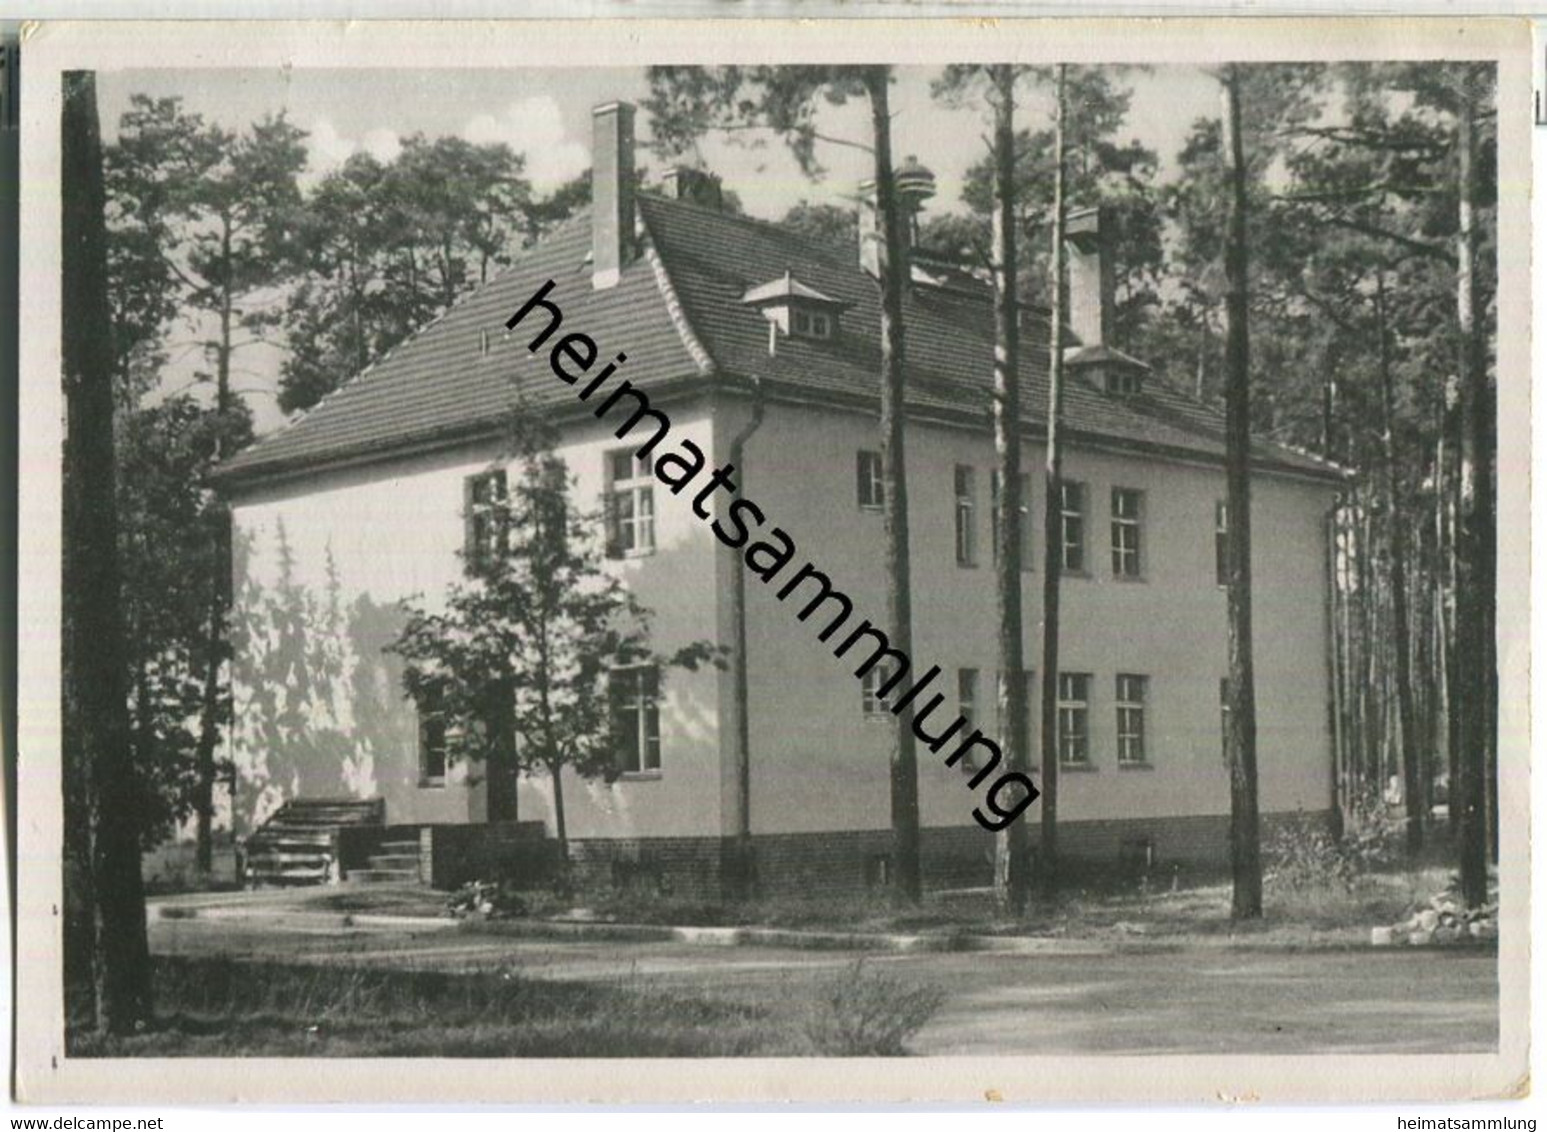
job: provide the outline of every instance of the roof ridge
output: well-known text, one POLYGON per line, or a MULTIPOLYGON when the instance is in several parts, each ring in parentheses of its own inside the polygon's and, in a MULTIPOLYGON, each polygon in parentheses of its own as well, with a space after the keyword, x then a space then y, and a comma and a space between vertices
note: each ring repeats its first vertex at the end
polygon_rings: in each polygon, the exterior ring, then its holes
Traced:
POLYGON ((825 260, 832 261, 833 266, 858 266, 857 259, 852 265, 826 245, 778 220, 771 220, 745 213, 730 213, 723 209, 684 200, 657 192, 646 192, 639 195, 653 202, 659 202, 716 217, 723 220, 768 229, 775 235, 798 242, 806 250, 825 260))

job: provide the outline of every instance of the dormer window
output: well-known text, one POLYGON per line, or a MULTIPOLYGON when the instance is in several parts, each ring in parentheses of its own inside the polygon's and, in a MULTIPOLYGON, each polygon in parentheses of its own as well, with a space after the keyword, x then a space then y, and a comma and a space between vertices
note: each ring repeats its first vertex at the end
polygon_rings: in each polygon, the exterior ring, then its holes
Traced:
POLYGON ((776 355, 778 340, 781 336, 823 341, 837 337, 841 312, 851 304, 834 299, 794 277, 792 270, 787 270, 782 277, 748 290, 741 302, 758 310, 769 323, 769 355, 776 355))
POLYGON ((1128 396, 1137 395, 1142 392, 1142 373, 1136 370, 1115 368, 1108 371, 1107 378, 1107 391, 1113 395, 1128 396))
POLYGON ((1108 345, 1099 344, 1092 346, 1081 345, 1065 349, 1065 364, 1073 370, 1080 371, 1097 388, 1114 397, 1130 397, 1142 394, 1145 379, 1150 370, 1150 366, 1108 345))
POLYGON ((794 306, 791 311, 791 333, 796 336, 821 340, 829 339, 832 335, 832 319, 827 313, 794 306))

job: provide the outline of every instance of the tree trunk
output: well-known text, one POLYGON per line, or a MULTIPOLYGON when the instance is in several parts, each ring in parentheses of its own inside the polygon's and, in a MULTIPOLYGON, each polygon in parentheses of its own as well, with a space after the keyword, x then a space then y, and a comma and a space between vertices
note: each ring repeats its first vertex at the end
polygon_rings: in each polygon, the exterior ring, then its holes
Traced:
POLYGON ((1443 405, 1442 442, 1450 454, 1441 460, 1442 530, 1442 559, 1443 567, 1442 606, 1444 681, 1448 784, 1447 821, 1452 838, 1460 838, 1460 807, 1458 792, 1462 780, 1460 727, 1461 713, 1459 702, 1465 695, 1463 678, 1456 665, 1456 646, 1458 631, 1456 616, 1458 567, 1457 562, 1458 502, 1459 496, 1457 458, 1461 445, 1460 383, 1455 375, 1445 382, 1443 405))
POLYGON ((490 721, 491 742, 485 768, 486 804, 486 819, 491 822, 514 822, 518 820, 518 793, 519 789, 514 711, 512 704, 513 692, 508 692, 501 699, 502 706, 493 710, 494 719, 490 721))
POLYGON ((1494 588, 1489 483, 1491 472, 1494 418, 1490 371, 1483 354, 1476 280, 1478 253, 1475 204, 1478 195, 1475 146, 1476 80, 1471 68, 1464 66, 1458 87, 1459 103, 1457 139, 1459 218, 1457 244, 1458 363, 1462 420, 1458 475, 1457 634, 1456 667, 1462 679, 1462 691, 1453 706, 1458 709, 1461 773, 1459 839, 1462 897, 1469 908, 1487 903, 1488 827, 1488 792, 1486 777, 1489 761, 1491 714, 1488 702, 1495 686, 1490 674, 1494 588))
MULTIPOLYGON (((878 277, 880 299, 881 393, 880 421, 884 503, 885 555, 889 639, 892 647, 911 657, 911 590, 904 430, 905 369, 903 295, 909 268, 904 260, 890 149, 889 66, 874 66, 865 72, 872 119, 877 214, 881 238, 878 277)), ((900 893, 911 902, 922 896, 916 744, 910 703, 894 715, 890 772, 894 881, 900 893)))
MULTIPOLYGON (((993 224, 996 345, 994 371, 993 421, 999 487, 996 512, 992 518, 997 530, 995 571, 998 641, 998 713, 1001 744, 1008 769, 1030 774, 1025 690, 1022 598, 1020 410, 1015 188, 1015 68, 1007 63, 992 67, 992 81, 996 92, 994 149, 995 193, 993 224)), ((1030 888, 1030 837, 1024 822, 1012 821, 997 837, 995 887, 1000 906, 1008 914, 1019 916, 1026 909, 1030 888)))
POLYGON ((1341 840, 1344 832, 1347 797, 1343 756, 1342 688, 1342 661, 1338 622, 1338 531, 1339 503, 1327 514, 1324 525, 1326 546, 1324 616, 1327 645, 1326 657, 1328 668, 1328 734, 1331 740, 1330 773, 1331 777, 1330 814, 1334 824, 1333 835, 1341 840))
MULTIPOLYGON (((733 737, 736 786, 735 829, 727 868, 729 892, 734 899, 751 900, 756 894, 756 864, 752 839, 751 806, 750 703, 746 592, 746 570, 736 549, 727 546, 723 551, 730 556, 732 641, 730 663, 735 715, 733 737)), ((739 470, 743 492, 747 486, 745 445, 761 425, 765 406, 758 386, 754 389, 751 419, 731 440, 728 463, 739 470)))
POLYGON ((1391 560, 1390 579, 1396 694, 1399 719, 1400 760, 1403 783, 1407 853, 1415 857, 1422 849, 1427 809, 1422 779, 1412 672, 1408 590, 1407 518, 1399 506, 1400 480, 1394 431, 1395 399, 1391 372, 1384 275, 1377 273, 1376 302, 1378 341, 1378 364, 1381 388, 1383 461, 1386 471, 1387 527, 1391 560))
POLYGON ((568 863, 567 829, 562 780, 563 763, 558 761, 548 763, 548 768, 553 785, 556 839, 561 863, 568 863))
POLYGON ((1058 710, 1060 589, 1063 566, 1062 546, 1061 469, 1062 452, 1061 425, 1063 395, 1065 298, 1066 156, 1066 64, 1057 65, 1055 136, 1055 170, 1050 291, 1052 296, 1049 357, 1049 399, 1046 430, 1044 519, 1043 528, 1044 555, 1040 742, 1042 775, 1041 790, 1041 877, 1043 891, 1051 897, 1057 890, 1057 804, 1059 767, 1058 710))
MULTIPOLYGON (((210 590, 200 734, 196 755, 196 776, 194 806, 196 817, 196 870, 206 877, 212 871, 215 756, 221 725, 221 672, 224 660, 226 620, 230 602, 230 577, 229 516, 221 502, 212 503, 212 544, 210 590)), ((233 298, 231 222, 228 216, 222 219, 220 337, 217 344, 216 407, 217 428, 213 459, 217 465, 224 455, 224 435, 230 408, 230 375, 233 298)))
MULTIPOLYGON (((65 74, 62 120, 62 303, 66 318, 62 345, 67 413, 64 470, 66 489, 63 592, 64 728, 75 746, 65 751, 66 796, 77 808, 84 800, 91 824, 89 836, 82 831, 86 813, 67 813, 66 883, 75 888, 81 882, 79 851, 90 844, 90 892, 76 895, 67 928, 82 930, 81 898, 93 909, 91 954, 97 1029, 112 1033, 129 1033, 151 1010, 150 975, 136 809, 137 790, 130 746, 116 519, 111 330, 107 288, 105 198, 94 77, 89 71, 65 74)), ((66 946, 79 974, 79 939, 66 946)))
POLYGON ((1243 151, 1238 67, 1230 65, 1225 70, 1223 99, 1225 143, 1230 177, 1230 202, 1224 254, 1227 283, 1226 404, 1226 438, 1229 659, 1229 723, 1227 734, 1230 759, 1232 894, 1232 918, 1259 918, 1262 913, 1262 880, 1260 860, 1255 705, 1252 634, 1250 477, 1251 471, 1250 394, 1250 356, 1248 326, 1247 172, 1243 151))

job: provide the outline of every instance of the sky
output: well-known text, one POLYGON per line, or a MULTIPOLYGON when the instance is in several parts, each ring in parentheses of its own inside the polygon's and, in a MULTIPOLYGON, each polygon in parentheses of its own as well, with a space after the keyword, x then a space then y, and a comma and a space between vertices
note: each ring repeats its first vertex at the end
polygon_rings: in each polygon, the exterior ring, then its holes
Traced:
MULTIPOLYGON (((618 98, 642 103, 649 89, 643 68, 557 68, 505 70, 302 69, 101 71, 98 75, 99 108, 105 140, 111 141, 133 94, 182 97, 186 107, 233 131, 279 111, 308 133, 309 162, 305 180, 313 182, 360 149, 389 160, 411 134, 454 135, 479 143, 503 141, 525 156, 527 176, 541 195, 589 167, 590 109, 618 98)), ((845 204, 868 173, 869 154, 837 145, 818 145, 824 172, 817 180, 805 176, 777 138, 737 135, 740 145, 718 136, 701 142, 700 155, 752 215, 775 220, 800 200, 845 204)), ((988 123, 984 109, 944 107, 928 91, 936 68, 899 68, 892 95, 894 154, 915 155, 937 175, 937 194, 928 212, 958 211, 965 173, 987 150, 988 123)), ((1164 177, 1195 119, 1219 115, 1218 84, 1196 67, 1171 66, 1130 73, 1125 80, 1135 91, 1131 111, 1119 143, 1135 137, 1160 155, 1164 177)), ((236 384, 254 411, 260 433, 284 423, 273 396, 281 353, 278 345, 251 349, 240 361, 236 384)), ((818 128, 833 136, 865 140, 869 131, 868 106, 861 99, 843 107, 823 107, 818 128)), ((163 389, 186 388, 200 362, 196 351, 175 351, 163 389)), ((1027 91, 1019 116, 1021 125, 1038 129, 1052 120, 1049 99, 1027 91)), ((642 111, 637 122, 638 163, 655 172, 664 164, 649 152, 650 120, 642 111)))

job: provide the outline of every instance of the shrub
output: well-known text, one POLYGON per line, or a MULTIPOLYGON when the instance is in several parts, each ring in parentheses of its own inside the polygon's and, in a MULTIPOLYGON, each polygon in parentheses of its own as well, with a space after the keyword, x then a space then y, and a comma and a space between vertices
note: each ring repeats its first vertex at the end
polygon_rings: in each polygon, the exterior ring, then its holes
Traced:
POLYGON ((447 914, 455 918, 467 918, 471 917, 492 919, 526 915, 528 910, 524 899, 510 884, 503 882, 484 882, 476 880, 463 885, 448 896, 446 903, 447 914))
POLYGON ((942 1004, 945 994, 938 986, 910 984, 892 976, 867 972, 862 957, 832 979, 819 995, 806 1029, 807 1036, 823 1056, 897 1056, 906 1053, 904 1043, 930 1020, 942 1004))
POLYGON ((1282 890, 1301 892, 1334 886, 1352 892, 1365 874, 1396 859, 1403 824, 1378 799, 1356 802, 1346 819, 1344 837, 1334 839, 1319 822, 1308 818, 1303 812, 1276 830, 1263 847, 1268 883, 1282 890))

